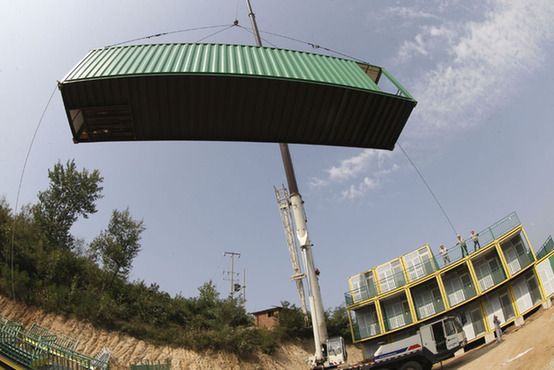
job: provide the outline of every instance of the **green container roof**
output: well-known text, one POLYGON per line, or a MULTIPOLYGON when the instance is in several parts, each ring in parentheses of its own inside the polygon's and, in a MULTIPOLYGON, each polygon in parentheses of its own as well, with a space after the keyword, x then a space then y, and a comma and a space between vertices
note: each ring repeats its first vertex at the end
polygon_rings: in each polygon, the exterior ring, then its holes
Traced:
POLYGON ((365 147, 392 149, 416 102, 396 81, 381 68, 345 59, 289 50, 240 45, 212 44, 154 44, 107 48, 92 50, 59 84, 75 142, 135 140, 206 140, 280 142, 365 147), (384 74, 398 89, 394 94, 384 92, 378 84, 384 74))

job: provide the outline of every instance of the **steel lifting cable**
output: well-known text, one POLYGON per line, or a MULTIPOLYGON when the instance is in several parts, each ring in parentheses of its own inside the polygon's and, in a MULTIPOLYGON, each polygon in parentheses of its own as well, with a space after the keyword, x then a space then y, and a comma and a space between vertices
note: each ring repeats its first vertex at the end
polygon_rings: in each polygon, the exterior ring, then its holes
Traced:
MULTIPOLYGON (((307 45, 308 45, 315 49, 320 49, 328 51, 332 53, 346 57, 350 59, 358 61, 363 62, 362 60, 355 58, 339 52, 334 51, 330 49, 311 43, 290 37, 277 34, 269 32, 259 31, 262 33, 274 36, 279 37, 293 41, 307 45)), ((252 29, 240 26, 241 25, 236 24, 236 26, 243 30, 252 34, 254 33, 252 29)), ((264 38, 262 38, 265 44, 271 45, 273 47, 278 48, 278 46, 264 38)))
MULTIPOLYGON (((241 29, 253 35, 254 33, 252 29, 250 28, 243 27, 241 26, 237 23, 236 26, 241 29)), ((278 48, 278 46, 277 46, 266 39, 264 38, 262 38, 265 46, 267 44, 272 46, 273 47, 278 48)))
POLYGON ((455 234, 455 235, 459 235, 458 234, 454 226, 438 199, 425 179, 414 163, 403 148, 400 143, 401 142, 397 142, 397 143, 399 147, 413 167, 435 200, 437 204, 443 213, 455 234))
POLYGON ((14 261, 14 251, 15 229, 17 216, 17 212, 19 200, 21 189, 26 167, 34 142, 43 119, 46 113, 54 95, 57 89, 57 84, 53 90, 40 118, 36 128, 29 146, 22 170, 20 178, 14 211, 14 214, 12 226, 11 251, 10 252, 11 255, 10 260, 11 278, 12 292, 13 298, 15 301, 15 294, 14 261))
MULTIPOLYGON (((57 85, 53 90, 40 118, 29 146, 22 170, 20 178, 14 211, 14 215, 12 225, 12 230, 10 252, 10 259, 11 281, 13 299, 16 299, 15 292, 14 258, 15 233, 17 213, 23 180, 27 163, 36 137, 39 129, 57 88, 57 85)), ((173 31, 155 34, 106 46, 107 47, 117 46, 131 42, 166 35, 183 32, 206 29, 226 27, 226 28, 203 38, 202 40, 224 31, 236 25, 234 24, 230 25, 225 25, 202 27, 194 28, 183 30, 173 31)))
MULTIPOLYGON (((107 48, 127 44, 132 42, 144 40, 163 36, 173 34, 201 30, 216 28, 225 28, 198 40, 195 42, 200 42, 217 34, 225 31, 235 26, 251 33, 254 33, 251 29, 240 26, 238 20, 238 0, 237 1, 237 14, 235 20, 232 25, 222 25, 201 27, 165 32, 150 35, 104 46, 107 48)), ((282 35, 275 33, 264 31, 260 31, 262 33, 286 39, 310 46, 315 49, 321 49, 334 54, 359 62, 366 63, 364 60, 351 56, 323 46, 288 36, 282 35)), ((264 42, 276 48, 277 46, 264 38, 264 42)))
POLYGON ((225 31, 235 26, 235 24, 232 24, 224 29, 217 31, 211 34, 196 41, 196 42, 200 42, 205 40, 217 34, 225 31))
MULTIPOLYGON (((200 30, 216 28, 221 28, 226 27, 225 30, 233 26, 225 25, 218 25, 216 26, 210 26, 193 28, 173 31, 166 32, 154 34, 146 36, 125 41, 105 46, 105 48, 117 46, 133 42, 167 35, 186 32, 200 30)), ((213 34, 221 32, 219 31, 213 34)))
POLYGON ((269 32, 261 31, 263 33, 270 35, 279 37, 300 43, 310 46, 315 49, 321 49, 344 57, 356 61, 365 63, 366 62, 362 60, 343 53, 312 43, 291 37, 269 32))

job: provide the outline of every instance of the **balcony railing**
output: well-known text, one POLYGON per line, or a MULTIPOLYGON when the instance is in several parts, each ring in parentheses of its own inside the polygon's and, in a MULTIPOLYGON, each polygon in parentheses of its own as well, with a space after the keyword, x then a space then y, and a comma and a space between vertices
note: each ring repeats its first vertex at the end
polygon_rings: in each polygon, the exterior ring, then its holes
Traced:
POLYGON ((345 293, 345 301, 347 305, 351 305, 355 303, 358 303, 371 298, 377 296, 377 289, 375 283, 371 283, 368 285, 362 286, 349 292, 345 293))
MULTIPOLYGON (((379 286, 373 292, 369 287, 367 293, 368 299, 380 294, 388 292, 406 284, 406 275, 413 282, 465 257, 462 252, 462 248, 458 244, 448 248, 448 255, 450 262, 445 263, 442 257, 437 253, 433 255, 431 259, 415 266, 411 266, 404 271, 400 271, 388 277, 379 277, 379 286)), ((512 213, 484 230, 479 232, 479 246, 483 248, 520 225, 522 225, 516 213, 512 213)), ((360 293, 361 297, 365 297, 366 292, 362 292, 363 288, 360 288, 360 292, 352 291, 345 293, 345 300, 347 305, 358 303, 357 294, 360 293)), ((551 236, 545 243, 537 255, 539 259, 554 249, 554 243, 551 236)), ((466 240, 466 247, 470 256, 476 249, 472 240, 467 235, 466 240)), ((527 259, 523 259, 525 267, 532 263, 532 254, 528 254, 527 259)), ((500 271, 495 279, 505 280, 505 276, 504 271, 500 271)))
POLYGON ((415 281, 432 273, 436 271, 437 267, 435 261, 432 259, 428 259, 415 265, 413 265, 407 268, 408 275, 411 281, 415 281))
MULTIPOLYGON (((480 248, 477 248, 469 236, 463 236, 466 240, 466 245, 467 251, 470 255, 479 249, 486 246, 495 240, 499 238, 521 224, 520 220, 515 212, 512 213, 484 230, 480 231, 478 234, 478 239, 480 248)), ((457 244, 448 248, 448 254, 451 264, 465 257, 465 253, 463 253, 461 246, 457 244)), ((443 258, 437 253, 437 262, 440 268, 442 268, 449 264, 444 262, 443 258)))
POLYGON ((376 319, 376 313, 371 314, 374 315, 375 319, 374 321, 370 320, 360 320, 367 325, 360 325, 358 319, 358 315, 352 315, 352 329, 355 340, 359 340, 371 337, 375 335, 380 334, 380 330, 379 325, 376 319))
POLYGON ((485 245, 493 241, 494 240, 499 238, 521 224, 520 220, 515 212, 512 212, 511 214, 489 227, 488 230, 491 235, 491 239, 487 241, 485 245))
POLYGON ((404 271, 399 271, 391 275, 384 277, 379 276, 380 293, 384 293, 393 290, 406 284, 406 280, 405 278, 404 271))
POLYGON ((537 259, 541 259, 549 253, 554 250, 554 242, 552 238, 552 236, 549 236, 547 240, 544 243, 539 250, 537 254, 537 259))
POLYGON ((380 334, 379 326, 377 323, 371 324, 370 325, 365 327, 360 327, 359 323, 353 323, 353 327, 352 325, 354 337, 355 340, 359 340, 371 337, 380 334))

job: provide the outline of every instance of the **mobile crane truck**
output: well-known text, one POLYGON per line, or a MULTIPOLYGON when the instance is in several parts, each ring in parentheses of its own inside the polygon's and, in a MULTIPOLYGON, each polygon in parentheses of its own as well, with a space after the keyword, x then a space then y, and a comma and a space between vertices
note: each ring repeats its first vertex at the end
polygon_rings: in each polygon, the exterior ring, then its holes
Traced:
POLYGON ((468 343, 461 324, 458 318, 447 316, 433 322, 421 326, 415 335, 390 343, 381 345, 369 361, 355 366, 345 368, 345 369, 352 370, 430 370, 434 364, 446 359, 453 357, 455 352, 462 348, 468 343))
MULTIPOLYGON (((302 279, 307 278, 310 305, 312 309, 312 323, 316 353, 307 360, 312 369, 322 369, 338 367, 347 362, 347 355, 345 343, 342 337, 328 338, 325 321, 317 315, 317 310, 321 305, 320 290, 311 252, 302 200, 297 191, 290 196, 284 187, 280 189, 275 189, 295 274, 290 278, 298 282, 300 297, 303 304, 304 294, 302 279), (302 274, 293 229, 293 214, 299 237, 306 272, 302 274)), ((392 343, 381 345, 368 363, 345 368, 353 370, 382 369, 416 370, 431 369, 433 364, 454 356, 454 353, 465 346, 467 342, 462 326, 458 318, 447 316, 420 327, 415 335, 392 343)))

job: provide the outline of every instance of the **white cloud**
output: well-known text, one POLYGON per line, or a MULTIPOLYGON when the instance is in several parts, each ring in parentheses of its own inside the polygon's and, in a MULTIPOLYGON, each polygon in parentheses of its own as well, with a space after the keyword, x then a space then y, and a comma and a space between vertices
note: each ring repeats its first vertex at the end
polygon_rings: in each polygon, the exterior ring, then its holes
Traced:
POLYGON ((377 151, 366 149, 359 154, 355 156, 341 161, 338 166, 334 166, 328 170, 329 176, 329 180, 334 181, 341 181, 349 179, 356 176, 360 173, 365 170, 369 163, 379 155, 377 151))
POLYGON ((339 164, 328 169, 326 178, 311 178, 310 185, 312 188, 329 186, 339 184, 339 186, 350 181, 354 182, 347 185, 347 189, 340 191, 341 197, 347 199, 353 199, 362 196, 370 190, 379 188, 389 175, 393 172, 398 171, 400 167, 394 162, 395 152, 365 149, 355 156, 342 160, 339 164))
POLYGON ((417 20, 425 18, 436 18, 436 15, 424 10, 415 9, 412 7, 392 7, 386 9, 385 12, 388 15, 394 16, 398 16, 403 18, 413 20, 417 19, 417 20))
POLYGON ((491 10, 486 13, 483 21, 445 21, 443 25, 423 28, 413 41, 405 43, 399 51, 399 57, 405 61, 418 56, 425 55, 422 50, 439 60, 432 69, 419 75, 412 94, 420 101, 417 112, 422 119, 422 124, 436 127, 450 126, 456 123, 462 127, 475 124, 482 112, 504 100, 507 94, 518 85, 524 83, 528 75, 544 64, 547 48, 544 41, 551 41, 554 31, 552 20, 554 16, 554 3, 548 0, 538 1, 532 4, 522 1, 499 1, 489 2, 491 10))
MULTIPOLYGON (((418 105, 411 117, 411 135, 417 132, 420 139, 429 137, 429 132, 440 135, 438 127, 462 129, 477 124, 483 112, 500 104, 536 70, 544 67, 547 52, 551 49, 554 32, 554 3, 550 0, 539 0, 532 3, 521 0, 491 0, 476 4, 462 2, 438 3, 424 11, 416 10, 425 6, 421 2, 409 7, 390 8, 385 11, 386 16, 379 20, 387 23, 396 18, 404 18, 409 26, 402 22, 402 27, 410 30, 415 23, 416 32, 411 32, 411 39, 400 44, 393 63, 414 77, 409 90, 418 101, 418 105)), ((369 191, 380 188, 392 173, 400 170, 391 152, 365 150, 352 157, 341 161, 327 170, 327 176, 311 179, 311 187, 325 187, 338 186, 344 190, 337 190, 343 199, 355 199, 365 195, 369 191)))
POLYGON ((404 42, 399 53, 399 57, 404 61, 408 60, 415 54, 419 54, 425 56, 429 54, 426 43, 423 39, 423 35, 420 34, 415 37, 415 42, 404 42))

